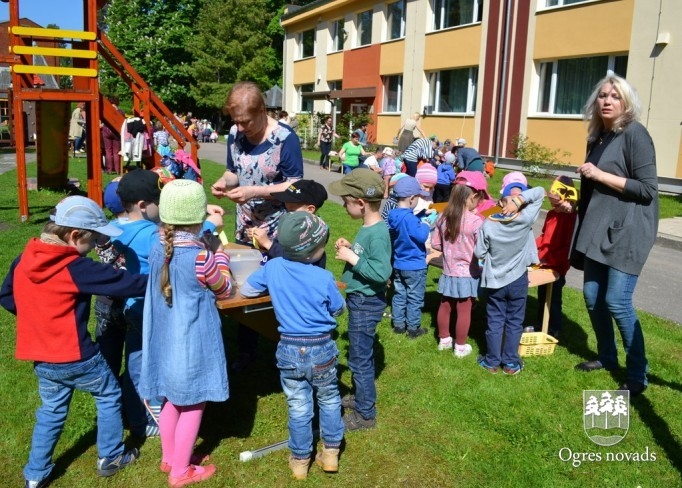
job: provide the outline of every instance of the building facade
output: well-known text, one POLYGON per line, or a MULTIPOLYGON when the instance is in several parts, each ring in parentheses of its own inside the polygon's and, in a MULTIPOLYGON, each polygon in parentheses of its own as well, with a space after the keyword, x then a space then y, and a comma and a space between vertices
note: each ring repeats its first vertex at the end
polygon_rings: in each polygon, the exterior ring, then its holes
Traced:
POLYGON ((565 162, 577 166, 584 161, 587 128, 582 118, 582 107, 597 82, 610 71, 625 77, 637 88, 642 104, 642 123, 648 127, 656 146, 659 177, 682 178, 682 26, 682 3, 678 0, 457 0, 319 0, 301 8, 290 7, 281 20, 285 31, 284 62, 284 109, 290 112, 368 112, 375 123, 369 127, 369 140, 381 145, 390 145, 406 117, 415 112, 423 113, 422 127, 427 134, 436 134, 442 140, 463 137, 483 154, 493 157, 511 157, 515 138, 521 134, 529 140, 560 152, 565 162))

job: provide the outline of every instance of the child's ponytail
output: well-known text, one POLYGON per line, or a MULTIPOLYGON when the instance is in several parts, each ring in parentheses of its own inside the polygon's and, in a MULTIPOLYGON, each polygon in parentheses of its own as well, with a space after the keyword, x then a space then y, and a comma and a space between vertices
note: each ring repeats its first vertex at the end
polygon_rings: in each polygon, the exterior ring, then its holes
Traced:
POLYGON ((161 275, 161 290, 162 294, 165 298, 166 303, 170 306, 172 306, 172 287, 170 281, 170 275, 169 271, 170 261, 172 259, 174 250, 173 243, 175 230, 175 226, 170 224, 164 224, 164 241, 163 241, 165 253, 165 258, 161 275))

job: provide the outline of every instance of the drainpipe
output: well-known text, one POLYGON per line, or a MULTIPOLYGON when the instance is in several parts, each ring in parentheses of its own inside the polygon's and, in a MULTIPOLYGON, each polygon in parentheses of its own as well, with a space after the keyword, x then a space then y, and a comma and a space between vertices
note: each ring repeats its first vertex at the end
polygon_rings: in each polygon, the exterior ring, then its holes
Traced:
POLYGON ((500 88, 499 92, 498 111, 496 121, 496 133, 494 151, 494 165, 498 166, 501 135, 501 128, 503 119, 504 111, 506 87, 506 82, 508 58, 509 38, 509 34, 510 16, 512 4, 512 0, 507 0, 506 5, 505 24, 503 33, 504 37, 503 52, 503 62, 502 66, 500 88))

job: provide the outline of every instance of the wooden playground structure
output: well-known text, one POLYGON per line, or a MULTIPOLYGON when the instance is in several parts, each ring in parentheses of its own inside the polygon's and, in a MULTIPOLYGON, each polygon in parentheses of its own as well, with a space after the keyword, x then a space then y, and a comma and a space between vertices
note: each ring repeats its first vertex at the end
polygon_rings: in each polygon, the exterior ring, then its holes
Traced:
MULTIPOLYGON (((132 96, 134 116, 142 118, 150 128, 152 119, 158 119, 181 148, 189 147, 192 158, 198 162, 198 143, 97 26, 97 10, 103 7, 107 0, 83 0, 84 31, 26 27, 20 25, 20 0, 9 0, 10 21, 9 26, 10 48, 9 54, 0 54, 0 62, 11 65, 12 87, 9 94, 10 119, 9 126, 15 146, 18 184, 19 218, 25 222, 29 217, 29 208, 25 150, 27 142, 23 102, 36 102, 36 122, 37 182, 38 188, 60 189, 65 187, 68 180, 69 148, 68 129, 72 103, 85 102, 87 174, 87 195, 102 204, 102 159, 100 122, 106 124, 118 135, 125 119, 100 91, 98 76, 100 59, 107 63, 128 86, 132 96), (34 75, 72 76, 73 89, 51 89, 34 85, 34 75), (72 59, 72 67, 37 65, 32 56, 41 56, 72 59), (36 46, 35 40, 44 40, 72 46, 69 48, 36 46)), ((157 164, 159 156, 155 154, 149 164, 157 164)))

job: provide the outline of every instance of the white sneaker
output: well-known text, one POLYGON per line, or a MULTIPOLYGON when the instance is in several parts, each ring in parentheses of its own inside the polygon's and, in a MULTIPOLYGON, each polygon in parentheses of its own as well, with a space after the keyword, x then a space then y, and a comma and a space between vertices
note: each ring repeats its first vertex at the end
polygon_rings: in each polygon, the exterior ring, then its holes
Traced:
POLYGON ((454 356, 460 358, 462 358, 472 353, 472 346, 468 344, 461 345, 455 344, 454 352, 454 356))
POLYGON ((453 346, 453 342, 451 337, 446 337, 448 338, 442 338, 439 340, 438 349, 439 351, 448 350, 452 350, 453 346))

